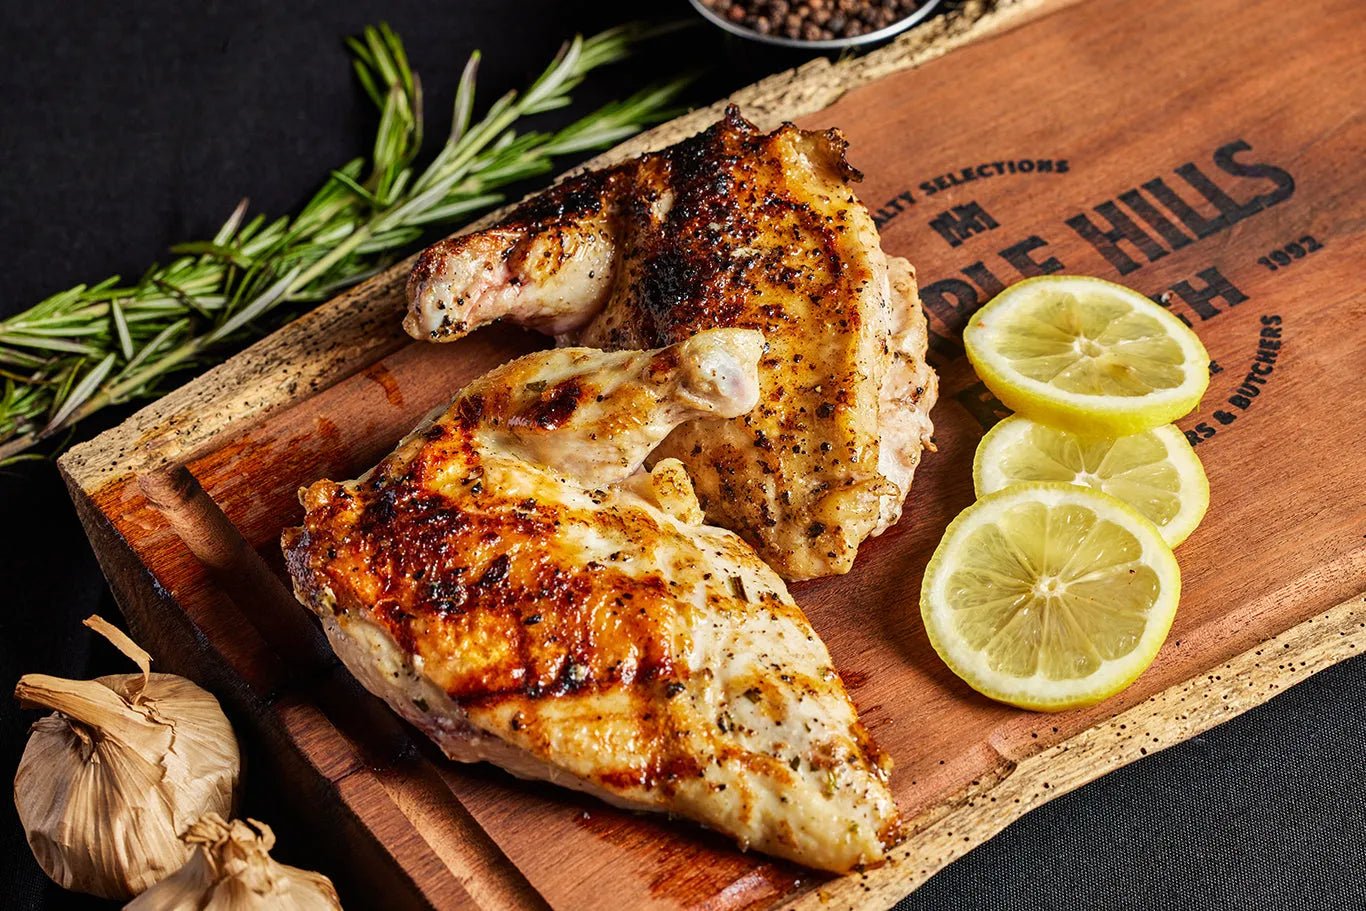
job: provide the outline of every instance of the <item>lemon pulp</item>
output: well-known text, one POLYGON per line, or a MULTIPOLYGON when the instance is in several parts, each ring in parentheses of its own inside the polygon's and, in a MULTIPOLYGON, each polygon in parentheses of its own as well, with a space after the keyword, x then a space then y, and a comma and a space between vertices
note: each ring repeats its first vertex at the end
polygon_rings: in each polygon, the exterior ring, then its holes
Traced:
POLYGON ((1185 378, 1180 347, 1150 314, 1137 312, 1126 302, 1093 298, 1085 301, 1073 292, 1038 290, 1044 297, 1033 307, 1003 316, 998 351, 1022 375, 1072 393, 1102 396, 1139 396, 1179 387, 1185 378))

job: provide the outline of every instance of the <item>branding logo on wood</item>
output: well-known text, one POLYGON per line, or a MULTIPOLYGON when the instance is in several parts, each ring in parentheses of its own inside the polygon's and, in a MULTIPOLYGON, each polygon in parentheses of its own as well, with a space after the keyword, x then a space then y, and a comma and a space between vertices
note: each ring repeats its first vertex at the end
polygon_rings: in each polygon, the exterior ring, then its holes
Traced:
MULTIPOLYGON (((1294 197, 1297 182, 1290 171, 1257 152, 1249 140, 1241 138, 1216 146, 1204 159, 1179 162, 1166 173, 1140 178, 1098 203, 1085 202, 1056 222, 1028 226, 1028 234, 997 214, 999 207, 985 194, 999 187, 1006 193, 1007 181, 983 185, 979 181, 1010 175, 1057 176, 1084 173, 1087 162, 1073 159, 1015 159, 951 171, 897 194, 876 212, 880 227, 901 217, 933 195, 937 200, 915 231, 920 263, 927 248, 963 250, 978 256, 949 275, 922 274, 920 292, 930 323, 931 359, 945 377, 946 392, 985 430, 1010 413, 970 372, 955 368, 962 358, 961 332, 974 312, 1019 279, 1064 272, 1098 275, 1138 287, 1194 329, 1253 299, 1241 269, 1259 264, 1263 275, 1281 271, 1325 247, 1316 235, 1307 234, 1242 260, 1228 257, 1238 237, 1229 238, 1230 229, 1294 197), (1190 258, 1208 245, 1200 242, 1221 237, 1218 262, 1195 262, 1186 276, 1157 289, 1144 288, 1142 270, 1177 253, 1190 258)), ((1186 431, 1193 444, 1213 436, 1217 428, 1230 425, 1264 391, 1271 364, 1264 359, 1244 375, 1215 410, 1186 431)), ((1282 317, 1266 315, 1257 355, 1275 357, 1282 317)), ((1220 373, 1218 363, 1211 363, 1211 374, 1220 373)), ((902 219, 898 228, 918 220, 902 219)))

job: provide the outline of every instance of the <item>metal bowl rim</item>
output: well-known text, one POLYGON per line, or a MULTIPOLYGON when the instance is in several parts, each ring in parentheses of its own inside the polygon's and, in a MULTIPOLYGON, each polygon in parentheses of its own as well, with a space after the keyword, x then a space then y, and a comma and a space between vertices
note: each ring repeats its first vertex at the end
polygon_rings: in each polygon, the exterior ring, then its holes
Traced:
POLYGON ((925 0, 915 12, 881 29, 850 38, 806 40, 778 36, 764 35, 723 18, 704 5, 701 0, 690 0, 691 5, 708 22, 734 35, 761 43, 795 49, 834 50, 874 43, 894 36, 918 24, 934 12, 943 0, 925 0))

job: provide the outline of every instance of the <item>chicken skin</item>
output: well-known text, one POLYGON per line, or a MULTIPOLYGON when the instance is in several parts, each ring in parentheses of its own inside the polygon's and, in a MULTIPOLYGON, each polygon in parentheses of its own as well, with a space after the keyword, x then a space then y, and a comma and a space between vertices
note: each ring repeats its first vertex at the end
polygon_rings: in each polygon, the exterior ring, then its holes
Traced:
POLYGON ((334 649, 359 680, 459 761, 496 763, 514 774, 580 789, 622 807, 675 813, 726 833, 742 845, 833 872, 879 861, 899 826, 888 783, 890 764, 871 743, 824 646, 780 579, 735 533, 706 525, 686 472, 674 458, 640 470, 648 454, 678 425, 707 418, 733 419, 752 409, 759 397, 760 333, 718 328, 660 350, 611 352, 566 347, 530 355, 493 370, 461 392, 443 414, 405 439, 380 465, 355 482, 318 481, 301 492, 305 523, 284 533, 283 544, 297 597, 320 617, 334 649))
POLYGON ((916 465, 932 431, 928 416, 938 389, 925 359, 927 335, 912 271, 904 260, 892 259, 893 284, 872 218, 849 188, 860 176, 843 158, 846 144, 837 131, 806 132, 789 125, 764 135, 731 108, 722 122, 682 143, 611 168, 573 177, 527 202, 489 230, 444 240, 425 251, 409 278, 406 330, 416 338, 447 342, 501 318, 554 335, 561 343, 612 349, 650 349, 679 342, 706 328, 736 327, 760 330, 765 339, 758 408, 728 419, 711 415, 682 424, 653 454, 653 459, 676 458, 686 465, 708 520, 741 533, 784 578, 798 580, 849 571, 860 543, 898 520, 916 465))

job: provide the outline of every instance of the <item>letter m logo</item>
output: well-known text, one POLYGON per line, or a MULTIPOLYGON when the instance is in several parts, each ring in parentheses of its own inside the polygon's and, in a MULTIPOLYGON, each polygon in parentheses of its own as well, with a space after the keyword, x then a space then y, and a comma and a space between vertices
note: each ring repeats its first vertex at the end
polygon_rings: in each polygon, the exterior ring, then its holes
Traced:
POLYGON ((971 235, 984 232, 999 227, 998 222, 975 201, 940 213, 929 222, 930 227, 936 231, 951 247, 958 247, 971 235))

